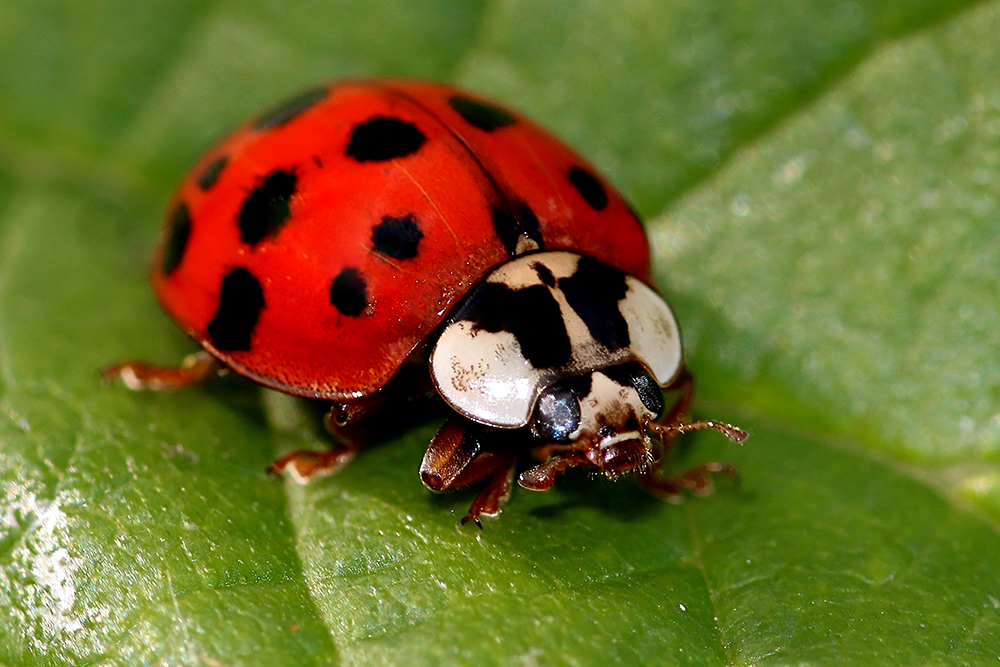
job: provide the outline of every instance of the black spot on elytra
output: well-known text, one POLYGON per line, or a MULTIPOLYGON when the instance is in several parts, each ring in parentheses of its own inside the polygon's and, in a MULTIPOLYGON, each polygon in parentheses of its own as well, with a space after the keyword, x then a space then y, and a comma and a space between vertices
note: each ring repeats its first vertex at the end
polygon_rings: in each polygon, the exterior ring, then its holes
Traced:
POLYGON ((330 303, 343 315, 357 317, 364 311, 368 304, 367 284, 357 268, 344 268, 333 281, 330 288, 330 303))
POLYGON ((516 219, 508 212, 499 208, 493 208, 491 212, 493 226, 495 231, 501 242, 511 256, 515 254, 517 243, 521 233, 516 219))
POLYGON ((661 388, 647 370, 639 362, 629 362, 601 370, 608 377, 620 385, 635 388, 644 406, 657 416, 661 414, 664 408, 664 402, 661 388))
POLYGON ((424 236, 420 229, 416 218, 412 214, 401 217, 384 216, 381 222, 372 229, 372 240, 375 250, 395 259, 407 259, 415 257, 418 252, 418 244, 424 236))
POLYGON ((208 325, 207 332, 212 343, 217 349, 227 351, 250 350, 252 334, 265 303, 261 284, 247 269, 239 267, 233 269, 223 278, 218 307, 214 316, 208 325))
POLYGON ((228 162, 228 156, 223 155, 212 161, 199 175, 195 180, 200 189, 207 190, 211 188, 217 181, 228 162))
POLYGON ((454 319, 472 321, 474 330, 484 330, 491 333, 507 331, 513 334, 519 343, 523 356, 536 368, 551 368, 566 365, 571 359, 572 349, 559 306, 549 289, 542 285, 536 285, 514 291, 502 283, 485 282, 476 287, 456 315, 454 319))
POLYGON ((568 179, 570 182, 583 198, 594 210, 599 211, 603 210, 608 204, 608 197, 604 187, 596 177, 590 172, 578 166, 573 166, 568 173, 568 179))
POLYGON ((519 213, 521 229, 526 235, 537 243, 539 247, 543 247, 543 241, 540 228, 540 223, 533 211, 527 204, 522 202, 519 206, 519 213))
POLYGON ((346 155, 360 162, 389 160, 406 156, 416 152, 425 141, 425 137, 415 125, 397 118, 387 117, 374 117, 353 127, 346 151, 346 155))
POLYGON ((453 96, 448 101, 449 105, 462 116, 465 121, 474 126, 487 132, 491 132, 500 127, 506 127, 516 122, 515 117, 505 110, 490 104, 463 96, 453 96))
POLYGON ((275 237, 290 215, 290 200, 296 190, 297 177, 292 171, 276 170, 267 176, 262 183, 253 190, 244 201, 238 216, 238 223, 241 239, 244 243, 255 245, 267 237, 275 237))
POLYGON ((572 276, 559 279, 558 284, 569 304, 585 323, 592 336, 607 349, 614 351, 622 348, 630 344, 630 335, 627 323, 617 304, 625 297, 628 288, 625 274, 619 270, 590 257, 585 256, 580 259, 576 272, 572 276))
POLYGON ((253 126, 259 130, 273 129, 289 122, 325 98, 328 93, 328 88, 325 86, 309 90, 287 100, 260 116, 253 126))
POLYGON ((181 202, 172 215, 164 244, 161 272, 165 275, 172 273, 181 263, 187 247, 191 230, 191 220, 189 211, 185 203, 181 202))
POLYGON ((549 287, 554 287, 556 283, 556 280, 550 269, 541 262, 534 262, 531 266, 535 271, 542 283, 549 287))
POLYGON ((540 230, 540 224, 537 217, 529 206, 520 202, 517 206, 518 218, 513 215, 505 209, 495 206, 491 208, 492 223, 495 231, 501 242, 511 256, 515 255, 519 239, 523 235, 532 239, 541 247, 543 247, 543 241, 540 230))

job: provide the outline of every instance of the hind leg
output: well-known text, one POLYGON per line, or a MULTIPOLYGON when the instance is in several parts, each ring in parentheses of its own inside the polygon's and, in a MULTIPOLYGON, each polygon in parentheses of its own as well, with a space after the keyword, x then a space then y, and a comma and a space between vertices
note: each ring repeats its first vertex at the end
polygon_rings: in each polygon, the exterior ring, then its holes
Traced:
POLYGON ((130 360, 110 365, 100 371, 104 383, 109 383, 115 379, 120 379, 130 390, 140 390, 169 391, 204 382, 217 373, 223 372, 225 368, 208 351, 202 351, 187 356, 179 366, 161 366, 138 360, 130 360))

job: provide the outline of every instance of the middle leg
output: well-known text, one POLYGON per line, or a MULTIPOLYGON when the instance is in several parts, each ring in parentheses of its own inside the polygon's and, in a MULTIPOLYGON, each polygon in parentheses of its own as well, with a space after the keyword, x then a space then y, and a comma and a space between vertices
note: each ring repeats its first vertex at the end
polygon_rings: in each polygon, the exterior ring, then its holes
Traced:
POLYGON ((304 449, 291 452, 275 460, 267 471, 275 475, 287 469, 299 482, 305 482, 316 476, 334 474, 352 460, 359 450, 365 447, 370 438, 380 438, 379 426, 395 423, 393 419, 378 419, 396 411, 416 409, 417 402, 428 396, 432 389, 429 376, 425 370, 408 367, 400 371, 390 384, 374 394, 356 399, 334 402, 324 417, 324 427, 336 439, 329 449, 322 451, 304 449))

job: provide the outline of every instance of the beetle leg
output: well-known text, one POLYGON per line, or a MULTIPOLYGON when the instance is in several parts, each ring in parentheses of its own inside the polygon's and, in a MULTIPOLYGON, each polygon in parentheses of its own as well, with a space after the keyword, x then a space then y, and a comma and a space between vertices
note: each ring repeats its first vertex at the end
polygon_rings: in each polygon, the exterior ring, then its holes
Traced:
MULTIPOLYGON (((401 407, 433 394, 434 390, 429 374, 423 369, 404 368, 399 371, 397 375, 387 386, 368 396, 333 403, 324 420, 325 427, 332 433, 340 438, 343 429, 376 416, 380 410, 387 406, 401 407)), ((357 435, 352 433, 351 437, 357 435)))
POLYGON ((515 455, 510 450, 482 451, 482 430, 463 420, 450 418, 442 427, 427 449, 420 467, 420 476, 425 486, 435 492, 457 490, 487 480, 486 485, 476 497, 461 524, 473 521, 482 529, 481 516, 497 516, 501 510, 501 504, 509 498, 516 461, 515 455))
POLYGON ((434 437, 424 455, 419 471, 422 481, 426 487, 435 492, 440 492, 461 488, 456 482, 461 473, 465 470, 476 456, 481 453, 481 443, 475 432, 467 422, 454 418, 449 418, 434 437))
POLYGON ((541 462, 545 462, 557 455, 575 450, 575 445, 571 444, 547 444, 532 448, 531 453, 532 457, 541 462))
POLYGON ((328 451, 297 450, 276 459, 267 470, 269 474, 279 474, 287 469, 299 483, 305 483, 314 477, 333 474, 337 472, 353 459, 359 448, 350 442, 334 444, 328 451))
POLYGON ((324 416, 324 425, 329 432, 340 437, 341 432, 345 427, 349 427, 373 415, 386 401, 386 397, 377 393, 371 396, 351 401, 336 402, 332 404, 329 410, 324 416))
POLYGON ((482 529, 481 516, 495 517, 500 514, 502 503, 509 499, 516 462, 516 456, 508 450, 483 452, 474 459, 456 480, 462 486, 470 485, 488 477, 487 484, 473 501, 466 516, 461 520, 462 524, 473 521, 482 529))
POLYGON ((427 373, 421 369, 421 372, 401 372, 389 385, 377 392, 368 396, 333 403, 323 419, 327 431, 335 437, 336 443, 327 451, 300 450, 294 451, 276 460, 269 469, 269 473, 278 473, 286 469, 300 482, 304 482, 315 476, 334 474, 344 467, 366 444, 370 435, 376 440, 379 436, 379 426, 396 423, 391 419, 379 419, 379 415, 406 406, 427 395, 432 387, 427 373))
POLYGON ((685 492, 701 496, 712 494, 713 489, 712 474, 724 474, 738 484, 741 479, 737 470, 732 464, 721 462, 708 462, 694 467, 686 471, 667 479, 659 478, 657 469, 638 477, 638 481, 641 486, 653 494, 670 502, 680 502, 685 492))
POLYGON ((357 423, 380 407, 384 401, 376 395, 354 401, 334 403, 324 417, 324 426, 336 438, 336 442, 326 451, 319 451, 304 449, 296 450, 280 457, 273 462, 267 471, 272 474, 277 474, 287 469, 297 481, 304 483, 313 477, 334 474, 343 468, 365 444, 366 432, 364 425, 357 423))
POLYGON ((648 421, 644 427, 662 443, 663 451, 650 471, 638 476, 639 484, 655 495, 672 502, 678 502, 685 491, 695 495, 708 495, 713 491, 712 474, 724 474, 739 483, 739 473, 733 465, 725 462, 711 462, 698 465, 684 472, 666 479, 659 477, 663 462, 677 437, 690 431, 709 429, 717 430, 734 442, 741 443, 746 439, 747 433, 738 427, 725 423, 713 421, 685 422, 692 401, 694 380, 685 367, 674 384, 679 384, 681 395, 668 413, 658 422, 648 421))
POLYGON ((667 388, 667 390, 679 390, 681 393, 669 412, 661 418, 660 423, 667 424, 682 423, 688 416, 693 397, 694 385, 694 379, 686 366, 682 366, 677 376, 674 380, 667 388))
POLYGON ((554 483, 556 474, 568 468, 583 465, 591 465, 591 463, 582 452, 575 450, 552 457, 540 464, 524 472, 519 476, 518 483, 521 487, 535 491, 545 491, 551 488, 554 483))
POLYGON ((134 390, 153 390, 158 391, 173 390, 207 381, 214 373, 223 371, 224 367, 207 351, 202 351, 187 356, 178 367, 156 365, 138 360, 130 360, 110 365, 100 371, 103 381, 107 384, 119 377, 127 388, 134 390))

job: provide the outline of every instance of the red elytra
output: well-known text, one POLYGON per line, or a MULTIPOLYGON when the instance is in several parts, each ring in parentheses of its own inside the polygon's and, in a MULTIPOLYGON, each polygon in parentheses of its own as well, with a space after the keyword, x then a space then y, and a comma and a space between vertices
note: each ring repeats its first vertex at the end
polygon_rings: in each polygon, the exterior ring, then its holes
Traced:
POLYGON ((512 257, 518 239, 526 234, 546 249, 569 249, 593 256, 649 283, 649 248, 642 226, 625 201, 583 158, 534 123, 496 103, 446 85, 389 80, 339 83, 306 94, 242 127, 210 151, 183 181, 168 212, 153 279, 158 299, 177 323, 227 366, 264 385, 301 396, 341 400, 369 395, 384 386, 441 322, 462 295, 492 268, 512 257))

